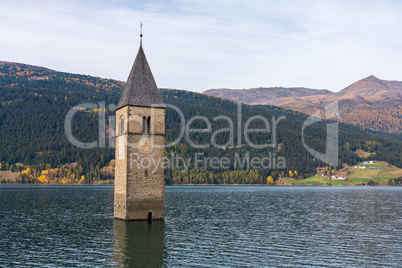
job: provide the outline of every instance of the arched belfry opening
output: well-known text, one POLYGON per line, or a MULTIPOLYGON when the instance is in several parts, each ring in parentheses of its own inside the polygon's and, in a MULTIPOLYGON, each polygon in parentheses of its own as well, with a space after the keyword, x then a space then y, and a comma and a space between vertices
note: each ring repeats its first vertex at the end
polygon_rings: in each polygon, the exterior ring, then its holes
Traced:
POLYGON ((150 134, 150 122, 151 118, 149 117, 147 117, 143 116, 142 123, 142 133, 145 134, 150 134))
POLYGON ((151 223, 152 221, 152 213, 153 212, 149 211, 147 217, 148 222, 151 223))
POLYGON ((145 115, 142 120, 142 132, 143 134, 147 134, 147 129, 148 129, 147 125, 147 121, 145 115))

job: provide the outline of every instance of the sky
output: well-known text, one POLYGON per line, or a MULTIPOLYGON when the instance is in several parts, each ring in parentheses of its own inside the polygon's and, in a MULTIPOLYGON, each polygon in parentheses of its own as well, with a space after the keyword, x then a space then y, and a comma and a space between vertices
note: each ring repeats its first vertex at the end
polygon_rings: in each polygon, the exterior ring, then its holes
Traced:
POLYGON ((143 23, 143 47, 158 87, 189 90, 199 92, 214 88, 229 88, 238 89, 260 87, 304 87, 337 91, 369 75, 374 75, 381 79, 402 81, 400 67, 402 60, 402 1, 378 0, 301 0, 250 0, 246 1, 230 0, 162 0, 152 1, 102 0, 63 0, 0 0, 0 61, 11 61, 46 67, 59 71, 96 76, 126 81, 139 46, 140 23, 143 23))

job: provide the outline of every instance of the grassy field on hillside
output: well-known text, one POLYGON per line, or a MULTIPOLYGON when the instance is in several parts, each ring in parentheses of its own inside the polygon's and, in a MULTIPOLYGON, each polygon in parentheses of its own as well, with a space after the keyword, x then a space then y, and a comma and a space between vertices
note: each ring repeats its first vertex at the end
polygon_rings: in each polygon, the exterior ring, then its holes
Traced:
MULTIPOLYGON (((350 167, 348 169, 350 173, 346 181, 338 180, 332 180, 325 176, 320 175, 307 178, 303 180, 298 180, 291 178, 283 178, 283 181, 287 182, 294 185, 362 185, 366 185, 371 180, 378 183, 380 185, 387 185, 389 180, 392 179, 398 178, 402 176, 402 169, 392 166, 388 166, 388 163, 381 161, 375 161, 375 164, 363 164, 370 168, 374 169, 362 169, 358 168, 350 167)), ((363 165, 361 162, 359 165, 363 165)))
POLYGON ((360 149, 357 149, 355 153, 360 157, 365 158, 370 156, 372 154, 369 152, 367 152, 360 149))
POLYGON ((5 171, 0 171, 0 182, 4 179, 6 181, 10 181, 8 180, 14 181, 19 178, 19 176, 17 172, 5 171))

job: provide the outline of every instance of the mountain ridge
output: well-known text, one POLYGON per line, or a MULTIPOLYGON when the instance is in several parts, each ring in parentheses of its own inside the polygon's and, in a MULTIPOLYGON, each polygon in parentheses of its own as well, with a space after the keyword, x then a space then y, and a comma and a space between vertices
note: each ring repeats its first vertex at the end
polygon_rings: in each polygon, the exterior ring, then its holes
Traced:
MULTIPOLYGON (((338 92, 333 92, 329 90, 324 90, 310 89, 307 91, 301 91, 299 96, 281 96, 273 98, 261 96, 257 101, 246 96, 254 89, 237 90, 238 97, 230 93, 236 91, 228 89, 222 90, 216 89, 204 91, 204 94, 249 104, 260 105, 272 105, 301 112, 307 114, 311 114, 317 110, 325 110, 325 106, 338 100, 341 117, 341 122, 356 124, 361 127, 391 133, 400 133, 402 130, 402 117, 400 112, 402 108, 402 82, 382 80, 372 75, 369 76, 355 82, 338 92)), ((266 94, 272 94, 278 96, 274 88, 267 88, 266 94)))
MULTIPOLYGON (((262 87, 247 89, 213 89, 205 91, 202 94, 252 105, 271 105, 293 110, 307 114, 311 114, 318 110, 325 110, 325 106, 335 101, 339 102, 340 120, 341 122, 353 124, 360 127, 384 132, 397 134, 402 132, 402 82, 382 80, 373 75, 371 75, 355 82, 338 92, 333 92, 326 89, 313 89, 301 87, 262 87)), ((117 80, 94 77, 87 75, 77 75, 79 79, 75 78, 73 74, 55 71, 47 68, 21 63, 0 61, 0 69, 5 68, 28 69, 18 74, 20 79, 24 77, 29 80, 48 80, 57 73, 58 76, 62 75, 68 82, 76 82, 88 86, 94 86, 103 88, 107 91, 114 90, 120 90, 125 83, 117 80)))
POLYGON ((313 95, 322 95, 329 94, 331 91, 324 89, 313 89, 302 87, 257 87, 259 88, 241 89, 229 89, 225 88, 219 89, 211 89, 203 92, 203 94, 229 99, 226 95, 234 95, 234 97, 238 97, 236 101, 248 104, 265 104, 266 101, 271 101, 286 97, 299 97, 313 95), (267 93, 271 93, 271 95, 267 95, 267 93))

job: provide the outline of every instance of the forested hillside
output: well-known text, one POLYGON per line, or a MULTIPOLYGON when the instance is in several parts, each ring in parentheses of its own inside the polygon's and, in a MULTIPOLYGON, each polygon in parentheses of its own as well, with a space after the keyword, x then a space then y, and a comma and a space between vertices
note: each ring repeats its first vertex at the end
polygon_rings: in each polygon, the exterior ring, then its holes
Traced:
MULTIPOLYGON (((14 171, 23 171, 21 182, 49 182, 52 178, 59 181, 91 183, 96 180, 113 179, 112 167, 106 168, 114 157, 114 150, 109 144, 113 145, 113 134, 114 124, 106 127, 106 132, 101 134, 101 139, 105 138, 105 148, 80 149, 74 146, 67 140, 64 130, 64 121, 71 108, 82 103, 105 104, 106 122, 113 118, 114 112, 108 109, 110 104, 117 104, 124 82, 81 75, 62 73, 43 68, 26 65, 1 62, 0 67, 0 155, 1 169, 10 169, 14 171)), ((301 178, 315 173, 316 167, 326 165, 308 153, 301 141, 302 124, 308 118, 304 114, 272 106, 259 105, 255 106, 241 105, 241 125, 243 130, 246 120, 258 114, 271 122, 272 117, 286 116, 278 124, 277 143, 281 145, 276 148, 254 149, 247 145, 242 135, 242 143, 238 141, 237 125, 238 119, 238 105, 234 102, 187 91, 167 89, 161 89, 161 94, 165 103, 174 105, 183 112, 186 124, 195 115, 205 116, 211 122, 212 132, 190 133, 189 138, 197 144, 210 144, 213 131, 228 127, 228 120, 213 120, 217 116, 226 116, 232 119, 234 126, 234 144, 218 148, 211 146, 204 149, 198 149, 189 145, 185 137, 173 147, 167 149, 166 156, 177 155, 191 160, 188 168, 170 168, 166 170, 165 178, 167 183, 265 183, 268 175, 275 179, 289 173, 301 178), (195 166, 194 157, 197 152, 205 157, 227 157, 235 162, 236 154, 245 157, 281 157, 286 160, 285 166, 274 169, 250 169, 232 165, 227 169, 195 166)), ((387 161, 395 166, 402 167, 401 153, 402 145, 400 141, 371 132, 363 131, 351 125, 339 124, 339 168, 342 163, 354 164, 362 159, 353 151, 367 141, 376 141, 379 145, 375 148, 371 158, 387 161)), ((99 141, 99 115, 102 110, 81 110, 74 116, 72 124, 72 133, 79 141, 90 142, 99 141)), ((308 146, 325 154, 326 121, 322 121, 306 128, 305 137, 308 146)), ((179 136, 181 127, 180 118, 175 110, 168 108, 166 115, 166 132, 167 142, 172 142, 179 136)), ((255 144, 272 143, 272 133, 255 133, 247 137, 255 144)), ((225 145, 230 138, 228 132, 223 132, 214 137, 219 145, 225 145)), ((204 121, 196 120, 190 127, 202 129, 208 128, 204 121)), ((263 128, 263 120, 254 120, 248 128, 263 128)))

